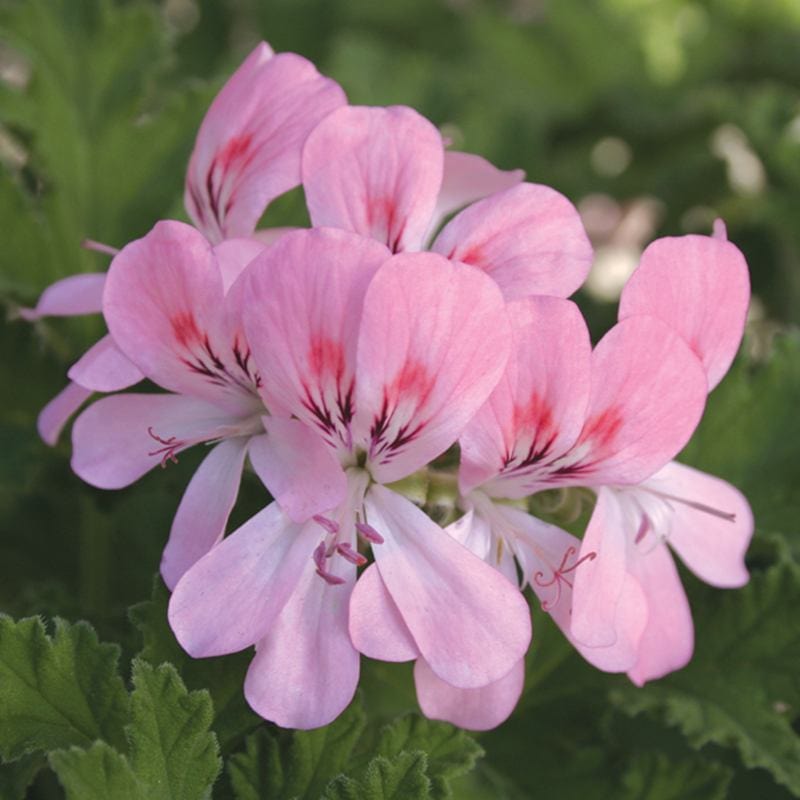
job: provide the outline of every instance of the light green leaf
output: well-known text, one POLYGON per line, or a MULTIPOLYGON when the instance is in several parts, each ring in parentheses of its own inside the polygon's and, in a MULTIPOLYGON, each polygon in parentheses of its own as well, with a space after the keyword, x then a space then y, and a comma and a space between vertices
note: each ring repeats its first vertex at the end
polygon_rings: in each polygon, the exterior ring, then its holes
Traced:
POLYGON ((93 629, 86 623, 69 624, 56 619, 54 636, 48 636, 40 619, 30 618, 16 622, 5 616, 0 616, 0 753, 8 760, 38 750, 49 750, 77 745, 86 747, 100 737, 116 747, 125 744, 123 729, 128 711, 128 697, 117 671, 119 648, 115 645, 99 643, 93 629))
POLYGON ((711 742, 736 747, 745 766, 769 769, 776 781, 800 795, 800 738, 790 725, 800 710, 800 629, 797 624, 797 608, 800 603, 800 569, 792 563, 781 563, 764 573, 756 573, 746 589, 723 594, 716 590, 708 590, 703 598, 704 615, 697 615, 697 652, 688 667, 643 688, 622 687, 612 692, 612 697, 619 707, 631 715, 646 711, 656 714, 681 730, 693 747, 699 748, 711 742))
POLYGON ((137 780, 126 758, 103 741, 98 741, 87 750, 73 747, 68 750, 55 751, 49 756, 50 765, 56 773, 66 792, 67 800, 149 800, 150 796, 145 789, 137 780))
POLYGON ((430 780, 426 773, 427 760, 423 752, 404 752, 391 759, 380 756, 371 761, 363 778, 359 781, 343 776, 333 781, 324 795, 322 800, 427 800, 432 797, 430 780))
POLYGON ((731 770, 713 761, 701 758, 687 759, 675 761, 662 754, 648 753, 635 756, 622 778, 623 789, 618 796, 619 800, 725 800, 732 775, 731 770))
POLYGON ((155 669, 144 661, 137 659, 133 665, 132 723, 127 728, 130 745, 130 760, 135 774, 147 789, 149 800, 189 800, 208 796, 221 767, 216 737, 208 730, 214 715, 210 695, 204 691, 187 692, 173 665, 165 664, 155 669))

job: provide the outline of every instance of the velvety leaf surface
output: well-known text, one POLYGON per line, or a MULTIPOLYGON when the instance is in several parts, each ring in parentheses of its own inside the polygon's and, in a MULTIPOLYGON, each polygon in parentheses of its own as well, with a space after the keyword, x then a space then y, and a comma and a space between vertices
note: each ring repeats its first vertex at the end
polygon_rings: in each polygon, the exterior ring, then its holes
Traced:
POLYGON ((50 764, 58 776, 69 800, 108 800, 113 797, 128 800, 144 800, 148 797, 147 790, 137 779, 127 759, 117 751, 102 741, 97 741, 87 751, 74 747, 67 750, 56 751, 50 755, 50 764))
POLYGON ((402 752, 390 760, 380 755, 371 761, 363 778, 358 781, 342 776, 334 781, 323 796, 323 800, 426 800, 432 797, 430 781, 426 774, 427 759, 423 752, 402 752))

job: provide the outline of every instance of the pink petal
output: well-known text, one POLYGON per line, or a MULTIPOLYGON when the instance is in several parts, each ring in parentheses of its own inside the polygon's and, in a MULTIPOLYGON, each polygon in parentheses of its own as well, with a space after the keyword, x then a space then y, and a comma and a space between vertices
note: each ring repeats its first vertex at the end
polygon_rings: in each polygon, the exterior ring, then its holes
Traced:
POLYGON ((707 373, 709 390, 716 386, 727 371, 735 355, 742 337, 750 296, 750 289, 747 263, 739 250, 732 243, 713 237, 691 235, 658 239, 645 250, 639 266, 627 283, 622 293, 619 309, 620 319, 639 314, 649 314, 659 317, 683 337, 702 361, 707 373))
POLYGON ((442 182, 444 152, 441 136, 432 124, 410 108, 399 106, 380 108, 345 106, 330 114, 309 136, 303 152, 302 175, 312 225, 338 227, 377 239, 395 252, 402 250, 419 250, 432 219, 442 182))
POLYGON ((309 559, 299 583, 264 639, 256 644, 257 653, 248 671, 244 686, 246 700, 258 714, 284 728, 311 729, 329 724, 349 705, 355 693, 359 675, 360 659, 350 640, 347 625, 349 601, 355 577, 355 567, 340 560, 337 567, 339 577, 345 577, 346 584, 330 585, 316 574, 313 562, 309 559))
POLYGON ((48 316, 74 316, 101 312, 103 292, 106 278, 106 273, 86 273, 71 276, 57 281, 45 289, 39 299, 34 309, 19 309, 20 316, 30 322, 48 316))
POLYGON ((112 336, 118 347, 154 382, 167 389, 216 402, 234 412, 242 412, 249 405, 260 407, 251 376, 242 370, 236 351, 245 347, 230 338, 223 297, 223 282, 215 254, 201 234, 192 227, 179 222, 165 221, 157 224, 145 237, 126 246, 114 260, 110 267, 104 301, 104 313, 112 336))
POLYGON ((261 42, 217 95, 201 125, 189 164, 184 201, 190 216, 200 230, 213 242, 251 234, 269 202, 300 183, 300 160, 303 144, 310 131, 331 111, 347 101, 336 82, 321 76, 309 61, 292 53, 273 55, 267 44, 261 42))
POLYGON ((352 417, 357 339, 364 294, 372 276, 389 255, 388 249, 378 243, 347 232, 330 229, 313 229, 288 233, 255 259, 242 278, 247 296, 260 298, 258 302, 245 304, 242 312, 248 341, 261 374, 265 376, 264 391, 269 408, 282 407, 315 428, 333 445, 350 446, 349 421, 352 417))
POLYGON ((458 543, 408 500, 375 483, 370 489, 366 499, 367 520, 386 540, 372 549, 380 574, 421 653, 432 669, 441 679, 460 688, 476 688, 503 678, 523 656, 530 642, 531 628, 528 606, 518 589, 499 573, 458 543))
POLYGON ((223 283, 223 290, 226 294, 249 263, 261 252, 265 249, 266 243, 250 238, 246 239, 230 239, 222 242, 214 247, 214 252, 223 283))
POLYGON ((259 229, 253 232, 251 238, 264 245, 268 246, 273 244, 284 235, 292 231, 299 230, 296 226, 286 226, 282 227, 274 227, 259 229))
POLYGON ((144 379, 144 375, 118 348, 111 336, 107 334, 94 345, 70 368, 68 375, 72 380, 87 388, 100 392, 112 392, 127 388, 144 379))
POLYGON ((744 557, 753 533, 754 525, 752 512, 746 499, 737 489, 720 479, 676 462, 670 462, 642 486, 666 496, 671 511, 668 530, 663 531, 669 544, 676 550, 686 565, 702 580, 714 586, 725 588, 741 587, 749 581, 749 574, 744 562, 744 557))
POLYGON ((500 191, 510 188, 524 180, 525 174, 521 169, 505 171, 499 169, 482 157, 469 153, 454 151, 445 151, 443 178, 432 221, 428 234, 433 235, 447 216, 469 204, 500 191))
POLYGON ((37 420, 37 430, 44 442, 51 446, 55 445, 63 428, 71 417, 92 393, 93 391, 71 381, 66 387, 47 403, 40 413, 37 420))
POLYGON ((653 317, 639 316, 625 319, 610 330, 596 346, 592 359, 592 392, 584 428, 572 454, 562 466, 561 474, 565 482, 582 482, 586 485, 638 483, 651 475, 677 454, 690 438, 702 414, 707 393, 705 374, 701 364, 682 339, 664 323, 653 317))
POLYGON ((386 587, 376 564, 373 563, 364 570, 355 586, 350 607, 349 628, 351 639, 356 649, 363 654, 371 658, 391 662, 403 662, 413 660, 419 656, 419 650, 400 612, 386 587))
POLYGON ((583 559, 594 553, 596 557, 585 561, 575 570, 573 585, 571 635, 580 643, 589 647, 609 647, 617 642, 617 613, 627 569, 626 538, 630 532, 626 514, 616 493, 606 488, 599 488, 597 496, 597 502, 583 539, 578 558, 583 559))
POLYGON ((223 437, 233 420, 213 405, 181 395, 132 393, 116 395, 101 399, 87 408, 76 420, 72 432, 73 453, 71 464, 73 470, 85 481, 98 488, 115 489, 129 485, 155 466, 167 463, 170 453, 177 453, 196 442, 223 437))
POLYGON ((425 716, 432 719, 445 721, 469 730, 483 731, 495 728, 508 718, 516 705, 522 692, 525 673, 524 660, 518 661, 506 676, 483 687, 470 689, 456 688, 440 679, 422 658, 415 663, 414 676, 418 701, 425 716))
POLYGON ((536 476, 542 462, 568 451, 581 431, 589 398, 591 346, 586 325, 577 307, 569 301, 550 297, 537 297, 509 303, 507 309, 512 331, 512 351, 503 376, 489 399, 470 422, 460 440, 462 458, 459 478, 462 494, 494 478, 489 490, 494 496, 521 497, 529 495, 536 486, 536 476))
POLYGON ((524 183, 495 194, 468 207, 447 224, 432 245, 433 250, 451 259, 471 264, 483 270, 498 283, 507 299, 515 299, 538 294, 568 297, 582 284, 591 266, 593 252, 576 208, 562 195, 546 186, 524 183))
POLYGON ((691 613, 682 584, 668 549, 660 543, 654 543, 646 553, 639 551, 629 559, 628 569, 645 591, 648 611, 647 624, 639 644, 637 663, 628 672, 629 677, 637 686, 642 686, 645 682, 659 678, 686 665, 692 657, 694 642, 694 632, 691 613))
POLYGON ((193 476, 183 496, 172 524, 169 539, 162 556, 160 570, 166 585, 172 590, 184 573, 222 539, 239 489, 248 441, 245 436, 222 441, 216 445, 202 462, 193 476))
POLYGON ((267 434, 252 439, 249 454, 255 471, 292 521, 303 522, 314 515, 338 506, 345 497, 347 486, 346 476, 339 461, 334 453, 317 433, 298 420, 264 417, 263 422, 267 434))
POLYGON ((502 297, 496 286, 478 270, 454 263, 432 253, 397 254, 378 271, 366 295, 358 347, 358 383, 356 389, 356 438, 367 450, 370 469, 377 482, 391 482, 414 472, 447 449, 487 398, 503 372, 510 347, 508 322, 502 297))
POLYGON ((172 595, 168 611, 170 625, 181 646, 194 658, 226 654, 246 648, 261 639, 267 634, 300 580, 311 559, 314 547, 320 538, 319 527, 312 523, 302 526, 292 523, 274 502, 212 549, 189 569, 178 582, 172 595))

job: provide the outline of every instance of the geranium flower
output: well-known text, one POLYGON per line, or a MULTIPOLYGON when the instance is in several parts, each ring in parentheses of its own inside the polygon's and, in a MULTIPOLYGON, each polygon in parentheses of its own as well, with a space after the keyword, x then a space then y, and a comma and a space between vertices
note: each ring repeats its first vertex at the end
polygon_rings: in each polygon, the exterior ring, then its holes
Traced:
MULTIPOLYGON (((168 613, 177 638, 193 657, 227 653, 256 644, 257 652, 244 685, 248 701, 260 714, 285 726, 308 728, 326 724, 346 707, 358 681, 358 651, 387 660, 402 660, 408 641, 444 679, 458 686, 481 686, 504 676, 526 651, 531 631, 527 604, 513 585, 449 536, 422 511, 387 485, 420 469, 451 446, 501 375, 509 345, 504 303, 496 285, 478 270, 429 253, 392 255, 383 244, 344 231, 319 229, 290 233, 254 260, 243 277, 244 325, 263 382, 258 390, 269 408, 280 408, 303 422, 337 459, 348 488, 344 500, 300 527, 289 520, 274 503, 220 543, 184 575, 175 588, 168 613), (376 562, 363 573, 350 599, 361 557, 356 539, 371 543, 376 562), (394 604, 393 617, 383 618, 372 594, 377 583, 394 604)), ((296 456, 312 468, 314 455, 304 451, 296 456)), ((312 498, 319 494, 313 487, 304 487, 312 498)))

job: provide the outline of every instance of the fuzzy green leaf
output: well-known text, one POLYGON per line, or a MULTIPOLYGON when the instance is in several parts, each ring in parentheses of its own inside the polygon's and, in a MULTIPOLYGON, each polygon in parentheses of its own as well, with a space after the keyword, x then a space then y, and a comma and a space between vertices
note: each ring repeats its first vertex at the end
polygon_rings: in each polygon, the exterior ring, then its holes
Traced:
POLYGON ((638 755, 633 760, 622 779, 623 789, 617 796, 622 800, 725 800, 732 775, 732 770, 714 762, 700 757, 675 761, 662 754, 648 753, 638 755))
POLYGON ((765 573, 755 574, 746 589, 724 594, 710 590, 705 593, 701 607, 708 611, 697 619, 698 636, 696 655, 688 667, 641 689, 630 687, 619 688, 611 694, 615 702, 628 713, 653 712, 681 730, 693 747, 698 748, 710 742, 736 747, 745 766, 766 768, 779 783, 800 795, 800 739, 791 724, 800 710, 800 629, 797 624, 796 610, 800 602, 800 569, 792 563, 780 563, 765 573))
POLYGON ((87 747, 100 737, 115 746, 125 746, 123 728, 128 714, 128 697, 117 671, 119 648, 115 645, 99 643, 94 630, 86 623, 69 624, 56 619, 54 636, 48 636, 40 619, 30 618, 16 622, 5 616, 0 616, 0 753, 8 760, 38 750, 46 751, 76 745, 87 747))
POLYGON ((67 750, 54 751, 49 757, 50 765, 56 773, 66 793, 67 800, 150 800, 146 790, 138 781, 127 759, 117 751, 102 741, 97 741, 87 751, 74 747, 67 750))
POLYGON ((5 800, 22 800, 26 795, 27 789, 46 762, 45 758, 40 752, 24 756, 16 761, 0 764, 0 799, 5 800))
POLYGON ((434 796, 431 792, 431 782, 426 773, 427 760, 423 752, 403 752, 391 759, 380 756, 371 761, 363 778, 359 781, 343 776, 333 781, 323 796, 323 800, 428 800, 434 796))

